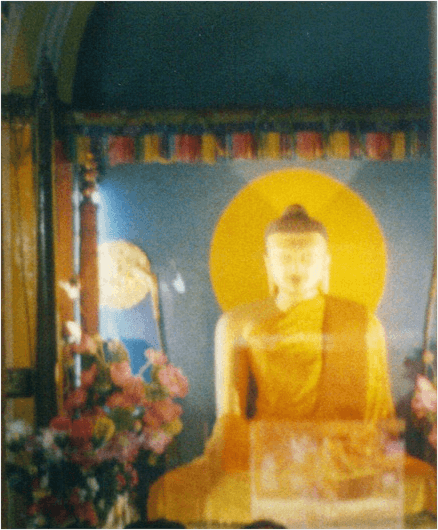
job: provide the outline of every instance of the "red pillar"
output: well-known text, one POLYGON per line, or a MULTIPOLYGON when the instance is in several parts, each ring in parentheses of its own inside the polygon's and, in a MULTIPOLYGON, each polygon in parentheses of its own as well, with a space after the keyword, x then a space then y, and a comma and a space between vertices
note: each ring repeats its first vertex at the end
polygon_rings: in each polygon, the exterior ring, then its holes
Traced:
POLYGON ((98 263, 97 205, 93 203, 90 198, 85 197, 80 207, 80 278, 81 292, 80 305, 82 331, 87 334, 92 335, 99 333, 99 286, 98 263))

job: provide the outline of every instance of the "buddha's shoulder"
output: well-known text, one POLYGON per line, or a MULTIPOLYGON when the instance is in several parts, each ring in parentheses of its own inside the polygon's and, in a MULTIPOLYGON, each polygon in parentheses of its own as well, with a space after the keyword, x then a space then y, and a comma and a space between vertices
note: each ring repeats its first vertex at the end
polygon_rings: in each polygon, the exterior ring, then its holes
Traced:
POLYGON ((238 327, 245 327, 249 325, 253 325, 263 321, 279 312, 272 299, 268 298, 268 299, 257 300, 237 307, 223 314, 219 321, 223 326, 238 327))
POLYGON ((369 318, 373 315, 373 314, 369 308, 362 304, 353 300, 331 295, 325 295, 324 298, 326 311, 336 314, 351 315, 363 316, 369 318))

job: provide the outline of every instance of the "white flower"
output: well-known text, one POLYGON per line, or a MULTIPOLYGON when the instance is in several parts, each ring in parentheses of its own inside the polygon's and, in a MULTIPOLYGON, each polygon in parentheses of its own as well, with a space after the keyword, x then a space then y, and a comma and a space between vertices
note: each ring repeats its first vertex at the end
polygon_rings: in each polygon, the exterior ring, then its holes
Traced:
POLYGON ((79 299, 80 291, 80 286, 79 282, 72 280, 68 281, 70 282, 63 281, 59 281, 58 284, 67 294, 70 299, 73 300, 77 300, 79 299))
POLYGON ((87 479, 87 483, 93 494, 93 498, 95 496, 100 487, 98 482, 96 478, 94 477, 88 477, 87 479))
POLYGON ((49 485, 49 475, 47 474, 43 476, 40 482, 40 485, 41 489, 47 489, 49 485))
POLYGON ((13 441, 17 440, 21 437, 26 437, 32 433, 32 427, 28 423, 21 419, 17 419, 7 423, 6 426, 6 442, 9 443, 13 441))
POLYGON ((85 502, 87 495, 87 490, 85 489, 80 489, 78 493, 79 498, 80 502, 85 502))
POLYGON ((64 325, 64 335, 65 339, 70 345, 75 343, 80 344, 82 335, 82 331, 80 326, 77 322, 73 321, 67 321, 64 325))
POLYGON ((37 514, 34 518, 35 529, 36 528, 44 528, 46 525, 46 521, 44 516, 40 514, 37 514))
POLYGON ((45 429, 42 433, 42 437, 41 439, 43 447, 47 450, 50 450, 55 443, 55 441, 54 437, 55 433, 49 429, 45 429))

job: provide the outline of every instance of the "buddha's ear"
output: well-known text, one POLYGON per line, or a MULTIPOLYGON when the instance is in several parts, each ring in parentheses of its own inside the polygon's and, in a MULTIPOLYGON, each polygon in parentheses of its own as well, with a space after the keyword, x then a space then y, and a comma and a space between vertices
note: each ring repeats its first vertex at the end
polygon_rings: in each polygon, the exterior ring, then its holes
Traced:
POLYGON ((329 290, 330 272, 330 263, 331 259, 329 254, 327 252, 325 262, 320 285, 321 290, 323 294, 328 294, 329 290))
POLYGON ((268 284, 269 294, 270 296, 274 296, 278 293, 278 289, 275 283, 274 282, 271 272, 269 262, 269 260, 266 254, 264 254, 265 269, 266 269, 268 284))

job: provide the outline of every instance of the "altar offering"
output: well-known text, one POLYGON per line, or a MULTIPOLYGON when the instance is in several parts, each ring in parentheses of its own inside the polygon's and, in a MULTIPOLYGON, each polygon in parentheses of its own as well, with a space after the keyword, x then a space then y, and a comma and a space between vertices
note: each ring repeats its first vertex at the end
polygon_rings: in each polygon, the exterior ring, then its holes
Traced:
POLYGON ((253 422, 251 429, 251 516, 255 519, 271 519, 290 528, 403 528, 403 482, 404 446, 403 435, 403 423, 397 420, 387 420, 376 424, 351 421, 320 423, 253 422))

